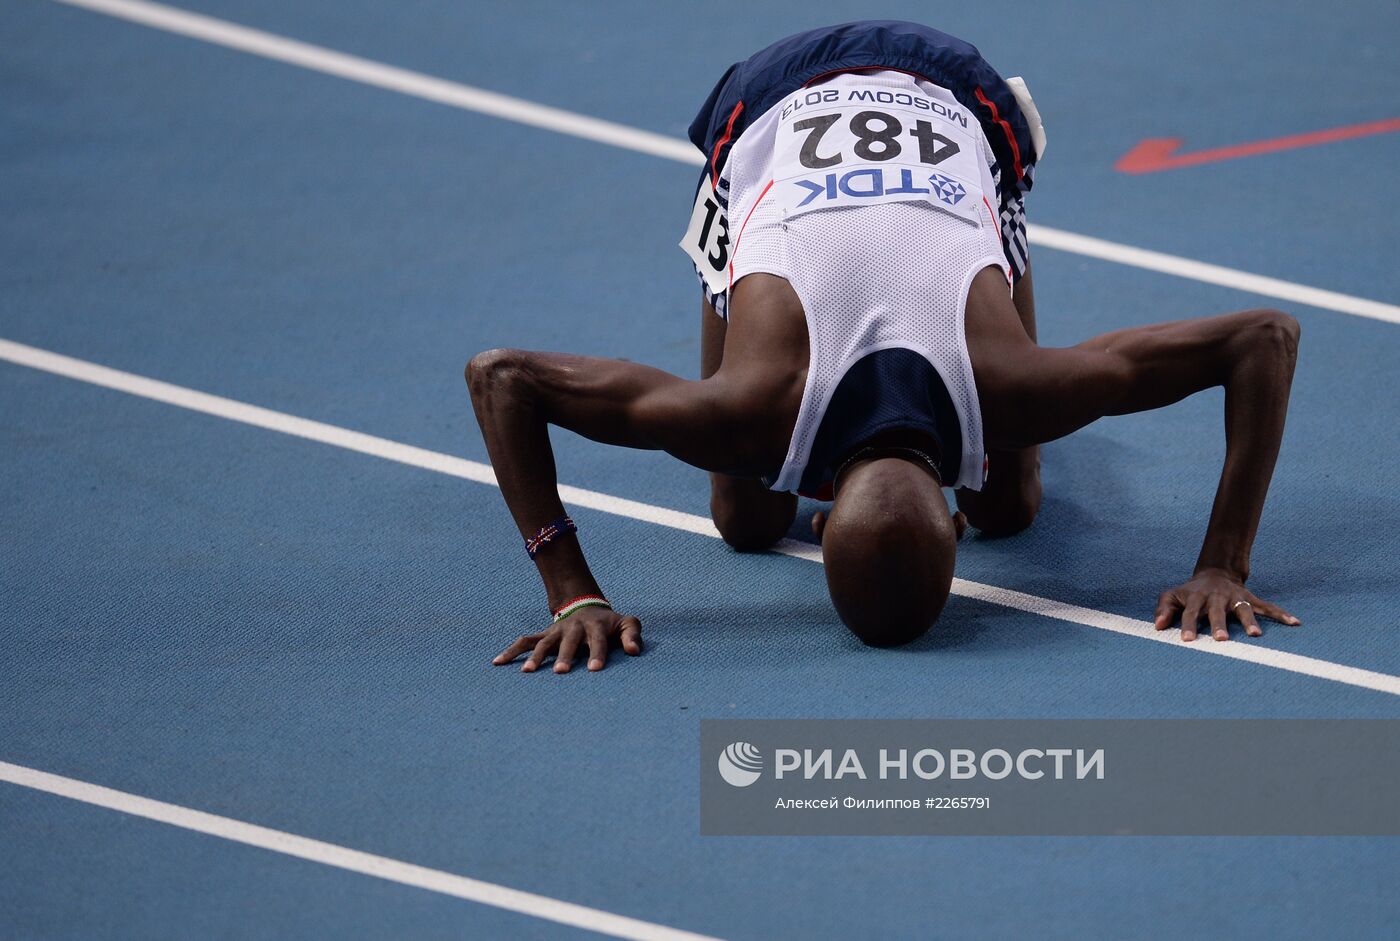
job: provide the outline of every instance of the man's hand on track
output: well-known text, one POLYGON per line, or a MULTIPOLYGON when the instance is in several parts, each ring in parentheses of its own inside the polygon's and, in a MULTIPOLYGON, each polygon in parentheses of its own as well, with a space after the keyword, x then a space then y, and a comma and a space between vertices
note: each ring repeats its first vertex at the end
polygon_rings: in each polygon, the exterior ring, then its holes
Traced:
POLYGON ((1228 621, 1232 616, 1243 625, 1248 636, 1257 638, 1263 634, 1256 618, 1260 617, 1291 626, 1300 625, 1299 619, 1276 605, 1261 599, 1246 589, 1240 579, 1221 569, 1202 569, 1182 586, 1165 592, 1159 598, 1153 625, 1158 631, 1166 630, 1180 617, 1182 640, 1188 642, 1196 640, 1201 615, 1205 614, 1215 641, 1229 640, 1228 621))
POLYGON ((615 641, 628 655, 637 656, 642 650, 640 621, 635 617, 622 615, 607 608, 589 607, 577 611, 540 633, 523 635, 493 659, 494 665, 506 665, 524 653, 531 652, 520 670, 527 673, 537 671, 551 654, 555 656, 554 673, 568 673, 580 648, 586 645, 589 657, 587 666, 589 671, 602 670, 606 663, 610 645, 615 641))

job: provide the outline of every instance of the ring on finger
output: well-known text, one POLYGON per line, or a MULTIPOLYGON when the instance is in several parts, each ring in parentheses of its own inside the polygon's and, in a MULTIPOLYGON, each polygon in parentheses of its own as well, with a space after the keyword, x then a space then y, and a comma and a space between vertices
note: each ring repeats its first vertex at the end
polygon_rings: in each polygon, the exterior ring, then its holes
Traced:
POLYGON ((1249 606, 1252 610, 1252 603, 1246 600, 1239 600, 1232 606, 1232 610, 1236 610, 1241 606, 1249 606))

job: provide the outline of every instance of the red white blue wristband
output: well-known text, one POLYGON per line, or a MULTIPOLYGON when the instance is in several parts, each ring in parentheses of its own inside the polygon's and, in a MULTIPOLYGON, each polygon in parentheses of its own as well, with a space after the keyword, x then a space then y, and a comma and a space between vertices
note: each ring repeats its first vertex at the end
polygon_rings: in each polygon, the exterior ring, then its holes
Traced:
POLYGON ((533 560, 542 548, 550 542, 563 535, 577 532, 577 528, 573 520, 567 516, 563 516, 545 525, 533 536, 525 539, 527 555, 533 560))
POLYGON ((610 603, 601 595, 591 594, 578 597, 566 602, 553 612, 553 622, 556 623, 568 617, 575 612, 584 608, 594 606, 602 607, 612 610, 610 603))

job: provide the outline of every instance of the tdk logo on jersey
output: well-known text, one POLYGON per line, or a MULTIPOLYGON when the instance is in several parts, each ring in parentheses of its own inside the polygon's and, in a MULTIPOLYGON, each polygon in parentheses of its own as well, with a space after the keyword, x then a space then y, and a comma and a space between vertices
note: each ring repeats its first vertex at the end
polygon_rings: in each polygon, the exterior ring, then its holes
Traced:
POLYGON ((949 205, 956 205, 966 194, 966 190, 960 182, 938 173, 932 173, 928 179, 939 199, 949 205))
MULTIPOLYGON (((928 188, 914 186, 913 171, 909 169, 861 168, 841 174, 833 173, 826 174, 822 182, 806 179, 792 180, 793 184, 803 188, 807 194, 794 208, 806 207, 817 199, 835 200, 842 196, 861 198, 874 198, 892 195, 917 194, 927 195, 933 192, 928 188)), ((956 182, 935 173, 929 181, 945 181, 956 186, 956 182)), ((940 198, 952 205, 956 199, 950 200, 940 193, 940 198)), ((959 185, 957 198, 965 193, 959 185)))

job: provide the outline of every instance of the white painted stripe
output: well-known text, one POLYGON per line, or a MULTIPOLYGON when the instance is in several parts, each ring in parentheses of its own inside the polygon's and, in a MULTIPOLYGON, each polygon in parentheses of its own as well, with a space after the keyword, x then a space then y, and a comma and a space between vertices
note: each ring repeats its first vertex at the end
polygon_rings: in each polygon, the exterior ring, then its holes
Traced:
MULTIPOLYGON (((54 0, 62 3, 288 64, 455 107, 696 166, 704 165, 704 158, 689 142, 411 71, 217 19, 142 0, 54 0)), ((1042 226, 1029 225, 1031 241, 1040 246, 1318 308, 1400 324, 1400 306, 1326 290, 1042 226)))
POLYGON ((0 781, 285 855, 610 936, 638 941, 717 941, 712 937, 664 926, 385 857, 310 838, 156 800, 11 763, 0 761, 0 781))
MULTIPOLYGON (((494 470, 486 464, 435 452, 132 374, 0 338, 0 359, 10 362, 160 402, 496 487, 494 470)), ((1220 656, 1400 696, 1400 677, 1262 647, 1256 643, 1199 641, 1190 644, 1179 641, 1179 631, 1156 632, 1148 622, 956 578, 953 588, 955 593, 994 604, 1143 639, 1172 644, 1179 649, 1220 656)), ((561 499, 573 505, 714 538, 720 538, 710 519, 576 487, 560 486, 561 499)), ((781 554, 821 563, 821 550, 817 546, 786 539, 774 548, 781 554)))
MULTIPOLYGON (((1400 676, 1392 675, 1258 646, 1256 642, 1217 642, 1209 639, 1208 631, 1193 643, 1181 642, 1177 630, 1157 631, 1151 621, 1140 620, 981 583, 955 578, 953 591, 963 596, 1039 615, 1142 639, 1169 644, 1181 649, 1225 657, 1400 696, 1400 676)), ((1296 628, 1281 628, 1274 624, 1274 630, 1292 630, 1296 628)))
POLYGON ((210 17, 143 0, 55 0, 59 2, 172 33, 401 94, 650 155, 699 166, 704 164, 704 158, 690 142, 404 69, 210 17))
POLYGON ((1027 224, 1033 244, 1090 257, 1291 302, 1400 325, 1400 306, 1316 288, 1159 252, 1134 247, 1035 224, 1027 224))

